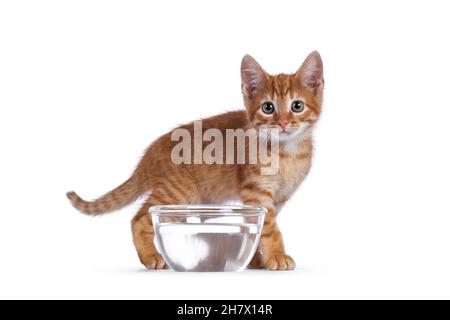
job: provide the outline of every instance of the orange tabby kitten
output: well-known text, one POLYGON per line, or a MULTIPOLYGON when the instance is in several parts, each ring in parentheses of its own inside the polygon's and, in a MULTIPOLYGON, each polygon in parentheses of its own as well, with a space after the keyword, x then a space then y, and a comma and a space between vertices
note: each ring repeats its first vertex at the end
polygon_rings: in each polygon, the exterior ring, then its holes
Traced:
MULTIPOLYGON (((167 268, 165 262, 154 246, 152 221, 148 211, 151 206, 165 204, 219 204, 229 200, 240 199, 244 204, 264 206, 268 209, 258 250, 250 265, 254 267, 263 267, 273 270, 293 269, 295 264, 292 258, 285 253, 282 237, 276 222, 276 217, 280 210, 309 172, 313 148, 311 132, 320 115, 324 83, 322 61, 318 52, 312 52, 295 74, 270 75, 251 57, 247 55, 243 58, 241 66, 242 90, 246 110, 225 113, 202 121, 203 132, 210 128, 218 128, 223 134, 226 129, 279 128, 279 171, 273 175, 260 175, 260 163, 252 164, 175 164, 171 158, 172 149, 178 143, 171 140, 171 132, 164 135, 151 144, 131 177, 120 186, 94 201, 90 202, 83 200, 74 191, 66 194, 74 206, 82 212, 91 215, 99 215, 119 209, 134 201, 142 195, 149 195, 147 199, 132 221, 133 239, 141 262, 149 269, 167 268)), ((181 127, 193 133, 195 127, 192 123, 181 127)))

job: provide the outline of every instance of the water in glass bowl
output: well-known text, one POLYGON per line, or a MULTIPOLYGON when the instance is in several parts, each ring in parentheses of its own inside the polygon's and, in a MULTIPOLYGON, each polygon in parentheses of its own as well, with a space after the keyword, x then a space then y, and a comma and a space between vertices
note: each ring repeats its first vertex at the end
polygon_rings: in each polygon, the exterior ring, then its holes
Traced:
POLYGON ((172 223, 171 222, 158 224, 155 236, 155 244, 169 266, 176 271, 239 271, 246 267, 253 256, 256 249, 256 244, 259 240, 258 226, 256 224, 234 223, 172 223))

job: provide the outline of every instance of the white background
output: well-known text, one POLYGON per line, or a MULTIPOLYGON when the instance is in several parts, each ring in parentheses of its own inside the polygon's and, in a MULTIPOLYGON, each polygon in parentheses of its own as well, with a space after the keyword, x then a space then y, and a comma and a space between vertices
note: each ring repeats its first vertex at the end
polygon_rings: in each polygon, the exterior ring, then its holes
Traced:
POLYGON ((450 212, 449 195, 450 173, 450 106, 448 100, 450 61, 448 8, 445 1, 222 1, 190 1, 2 1, 0 5, 0 298, 212 298, 288 298, 450 298, 450 212), (310 176, 279 217, 288 252, 295 258, 298 268, 291 272, 248 271, 236 274, 186 274, 167 271, 149 273, 141 267, 132 244, 129 221, 138 208, 136 204, 116 213, 98 218, 84 217, 69 205, 64 192, 74 189, 87 199, 95 198, 126 180, 149 143, 178 124, 225 111, 242 108, 239 68, 242 56, 249 52, 271 73, 296 71, 308 53, 317 48, 324 59, 326 88, 323 116, 315 133, 317 150, 310 176))

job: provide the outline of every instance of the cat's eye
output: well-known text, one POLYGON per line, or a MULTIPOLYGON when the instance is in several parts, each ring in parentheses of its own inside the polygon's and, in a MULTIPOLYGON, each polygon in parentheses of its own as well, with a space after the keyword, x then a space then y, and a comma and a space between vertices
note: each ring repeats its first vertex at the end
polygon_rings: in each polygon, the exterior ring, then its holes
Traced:
POLYGON ((293 112, 299 113, 303 111, 305 107, 304 102, 299 100, 295 100, 297 101, 293 101, 291 105, 291 108, 293 112))
POLYGON ((264 102, 261 107, 262 112, 266 114, 272 114, 275 110, 274 104, 271 102, 264 102))

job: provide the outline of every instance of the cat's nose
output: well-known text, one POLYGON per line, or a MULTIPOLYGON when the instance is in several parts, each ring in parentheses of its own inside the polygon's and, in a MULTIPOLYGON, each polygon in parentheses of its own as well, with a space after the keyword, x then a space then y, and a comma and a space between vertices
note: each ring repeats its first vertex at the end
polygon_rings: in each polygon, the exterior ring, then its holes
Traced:
POLYGON ((285 120, 279 120, 279 125, 283 130, 284 131, 286 127, 287 123, 287 121, 285 120))

